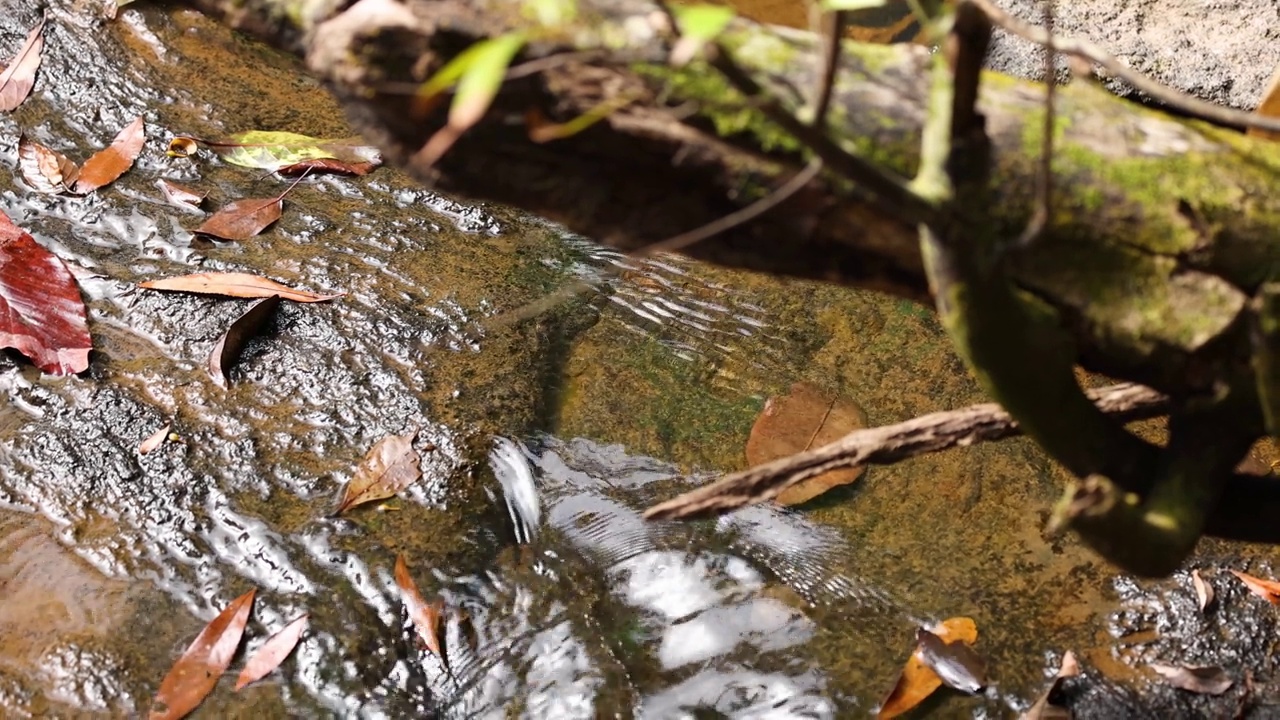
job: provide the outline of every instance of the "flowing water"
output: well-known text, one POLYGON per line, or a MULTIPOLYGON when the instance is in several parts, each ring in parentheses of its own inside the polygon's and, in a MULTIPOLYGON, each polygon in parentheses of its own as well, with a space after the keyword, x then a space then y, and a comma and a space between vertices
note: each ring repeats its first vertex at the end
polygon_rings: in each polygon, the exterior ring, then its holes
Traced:
MULTIPOLYGON (((1066 648, 1096 669, 1076 711, 1083 716, 1223 710, 1230 706, 1151 685, 1135 667, 1154 660, 1223 663, 1268 679, 1273 614, 1218 571, 1205 571, 1219 590, 1217 615, 1199 615, 1186 573, 1152 584, 1115 576, 1069 538, 1047 543, 1038 531, 1063 478, 1029 442, 1017 440, 879 468, 799 511, 757 507, 714 522, 647 524, 639 517, 645 506, 742 464, 746 436, 765 399, 803 379, 856 399, 876 425, 982 400, 927 309, 889 298, 708 268, 673 256, 639 262, 507 209, 459 203, 428 192, 388 167, 362 179, 306 178, 285 201, 284 217, 257 239, 213 244, 189 232, 200 220, 165 203, 154 183, 162 177, 209 191, 211 203, 279 194, 281 181, 217 162, 165 157, 173 133, 212 137, 255 128, 333 137, 350 133, 333 101, 288 58, 230 33, 188 10, 137 3, 110 24, 96 18, 97 2, 50 2, 46 56, 33 98, 0 121, 0 208, 76 269, 91 315, 93 366, 80 377, 48 378, 11 353, 0 364, 0 708, 4 717, 133 716, 145 713, 164 673, 205 623, 238 594, 257 587, 250 648, 305 610, 312 629, 278 674, 238 694, 224 680, 196 717, 451 717, 834 718, 871 714, 908 654, 916 625, 962 614, 975 618, 995 685, 980 697, 943 693, 928 708, 942 717, 1005 717, 1028 705, 1066 648), (157 277, 227 269, 255 273, 314 290, 348 293, 330 304, 284 304, 268 335, 251 343, 225 391, 203 369, 208 349, 248 302, 137 290, 136 283, 157 277), (148 142, 136 166, 116 184, 83 198, 35 195, 16 175, 16 145, 20 133, 82 160, 140 113, 148 120, 148 142), (338 492, 374 441, 416 427, 425 478, 396 500, 330 517, 338 492), (448 667, 414 642, 391 575, 403 552, 424 595, 445 600, 448 667), (522 308, 582 281, 592 289, 530 316, 522 308), (137 444, 168 422, 177 439, 142 457, 137 444)), ((0 0, 0 56, 9 57, 39 14, 26 0, 0 0)), ((1197 562, 1208 569, 1268 562, 1271 551, 1206 543, 1197 562)))

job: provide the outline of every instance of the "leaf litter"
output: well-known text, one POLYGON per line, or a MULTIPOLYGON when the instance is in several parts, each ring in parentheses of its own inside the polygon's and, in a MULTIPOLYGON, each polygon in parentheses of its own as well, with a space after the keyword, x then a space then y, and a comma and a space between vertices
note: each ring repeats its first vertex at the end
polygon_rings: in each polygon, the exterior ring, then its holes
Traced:
POLYGON ((155 450, 165 441, 169 434, 171 428, 171 424, 166 424, 138 445, 137 452, 144 456, 155 450))
MULTIPOLYGON (((877 715, 880 720, 897 717, 906 713, 917 706, 944 684, 943 679, 929 665, 930 659, 936 662, 936 658, 928 658, 927 653, 937 653, 937 649, 926 651, 917 639, 917 644, 890 692, 882 703, 877 715)), ((941 642, 944 646, 956 643, 971 645, 977 641, 977 628, 973 620, 966 617, 955 617, 943 621, 927 631, 941 642)))
POLYGON ((207 368, 215 383, 225 388, 229 382, 229 370, 238 360, 248 342, 262 333, 272 320, 281 300, 278 295, 273 295, 254 305, 230 325, 211 351, 207 361, 207 368))
POLYGON ((229 665, 239 645, 251 611, 255 590, 251 590, 234 600, 204 628, 162 680, 150 713, 150 720, 175 720, 184 716, 196 708, 214 688, 229 665))
POLYGON ((18 147, 19 169, 25 183, 37 192, 45 194, 57 194, 69 192, 79 176, 80 170, 76 163, 62 154, 28 138, 24 134, 19 138, 18 147))
POLYGON ((310 169, 363 175, 380 165, 382 161, 381 153, 376 147, 365 144, 359 137, 331 139, 318 138, 290 132, 250 130, 232 135, 222 140, 208 140, 186 135, 176 136, 169 144, 169 155, 176 157, 192 156, 200 146, 207 147, 226 162, 244 167, 280 172, 287 168, 294 168, 291 173, 298 174, 310 169), (308 166, 311 161, 334 161, 330 163, 321 162, 308 166))
POLYGON ((113 182, 131 168, 145 143, 145 125, 143 117, 140 116, 119 132, 108 147, 90 157, 82 166, 72 190, 75 194, 86 194, 113 182))
POLYGON ((400 591, 402 600, 415 629, 416 636, 421 643, 439 658, 447 670, 448 666, 442 641, 443 609, 443 601, 439 599, 429 604, 425 601, 412 578, 403 554, 398 554, 394 571, 395 581, 400 591))
POLYGON ((29 32, 23 44, 7 67, 0 65, 0 112, 11 112, 21 105, 29 95, 34 85, 36 73, 41 62, 43 45, 43 33, 46 22, 43 17, 29 32))
POLYGON ((182 185, 165 179, 157 179, 156 184, 164 195, 165 199, 172 205, 187 210, 201 212, 201 207, 207 195, 182 185))
MULTIPOLYGON (((755 466, 833 442, 851 432, 866 427, 866 413, 858 404, 847 398, 834 395, 810 383, 800 382, 793 385, 787 395, 770 397, 751 430, 746 447, 747 465, 755 466)), ((809 501, 835 487, 855 482, 865 472, 862 466, 832 470, 786 488, 775 498, 775 502, 784 505, 794 505, 809 501)))
POLYGON ((270 638, 250 657, 238 678, 235 687, 237 692, 246 686, 264 677, 276 669, 293 651, 309 624, 309 614, 303 614, 270 638))
POLYGON ((4 212, 0 210, 0 347, 14 349, 30 359, 44 372, 55 375, 77 374, 88 368, 92 343, 87 324, 87 315, 78 284, 66 263, 37 243, 32 236, 14 224, 4 212))
POLYGON ((281 217, 284 198, 295 188, 305 174, 292 183, 279 195, 274 198, 253 198, 234 201, 220 209, 202 223, 194 232, 232 241, 241 241, 253 238, 281 217))
POLYGON ((1280 582, 1260 578, 1235 570, 1228 570, 1234 575, 1253 593, 1273 604, 1280 604, 1280 582))
POLYGON ((264 298, 277 295, 282 299, 305 303, 320 302, 342 297, 345 293, 321 294, 292 288, 267 278, 245 273, 198 273, 189 275, 160 279, 139 283, 139 287, 153 290, 172 291, 243 298, 264 298))
POLYGON ((1199 694, 1221 695, 1231 688, 1234 682, 1220 666, 1197 666, 1181 664, 1174 665, 1151 663, 1148 667, 1163 677, 1167 684, 1176 688, 1199 694))
POLYGON ((342 498, 333 514, 338 515, 355 506, 392 497, 421 478, 420 458, 412 445, 420 429, 416 427, 404 435, 388 435, 377 442, 368 452, 344 490, 342 498))

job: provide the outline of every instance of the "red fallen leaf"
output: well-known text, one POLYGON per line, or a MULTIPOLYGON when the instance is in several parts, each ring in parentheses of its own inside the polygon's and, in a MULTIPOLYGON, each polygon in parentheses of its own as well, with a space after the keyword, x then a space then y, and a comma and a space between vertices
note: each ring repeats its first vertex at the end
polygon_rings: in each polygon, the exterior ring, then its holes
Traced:
POLYGON ((283 199, 307 173, 305 173, 292 183, 278 197, 267 199, 259 198, 234 201, 210 216, 195 232, 229 240, 249 240, 281 217, 283 199))
POLYGON ((72 191, 77 194, 87 194, 114 181, 131 168, 145 141, 145 126, 143 118, 139 116, 118 134, 109 147, 95 154, 84 163, 72 191))
POLYGON ((1229 571, 1243 582, 1250 591, 1274 604, 1280 604, 1280 582, 1258 578, 1235 570, 1229 571))
POLYGON ((377 168, 378 164, 366 161, 362 162, 350 162, 329 158, 319 158, 317 159, 310 159, 280 167, 275 171, 284 176, 296 176, 308 173, 320 173, 325 172, 348 175, 363 176, 377 168))
POLYGON ((927 668, 933 671, 946 686, 973 695, 980 692, 987 686, 985 661, 973 651, 969 645, 961 640, 946 642, 937 635, 923 628, 917 630, 917 653, 927 668))
POLYGON ((391 497, 421 478, 420 459, 412 444, 418 433, 418 427, 410 432, 403 435, 389 435, 381 439, 371 448, 344 490, 343 496, 333 515, 338 515, 354 506, 391 497))
POLYGON ((36 191, 47 194, 55 194, 66 192, 76 181, 80 172, 79 167, 72 161, 61 154, 43 145, 30 140, 24 135, 19 138, 18 148, 19 166, 24 181, 36 191))
POLYGON ((310 619, 307 614, 303 614, 266 641, 247 662, 237 680, 235 688, 237 692, 247 685, 257 681, 277 668, 295 648, 310 619))
POLYGON ((81 373, 89 366, 88 358, 92 345, 86 321, 86 311, 76 281, 65 263, 35 242, 33 237, 17 226, 0 210, 0 347, 14 348, 32 360, 42 371, 57 375, 81 373))
POLYGON ((441 641, 440 632, 443 620, 443 601, 439 600, 429 604, 422 597, 410 574, 403 554, 398 554, 394 574, 404 604, 417 633, 419 640, 444 663, 446 662, 441 641))
POLYGON ((189 275, 143 282, 139 287, 155 290, 180 291, 201 294, 210 294, 244 298, 263 298, 277 295, 284 299, 299 302, 320 302, 343 296, 345 293, 325 295, 294 289, 266 278, 244 273, 198 273, 189 275))
POLYGON ((273 316, 280 303, 280 296, 274 295, 255 304, 231 325, 219 340, 211 351, 207 361, 207 368, 215 383, 225 388, 229 380, 228 371, 237 360, 249 340, 261 333, 273 316))
POLYGON ((42 18, 38 24, 32 29, 9 67, 0 72, 0 111, 7 112, 13 111, 26 99, 34 85, 36 71, 40 64, 43 45, 43 29, 46 21, 42 18))
POLYGON ((229 665, 238 647, 248 620, 255 592, 251 590, 233 601, 205 627, 163 679, 149 715, 150 720, 175 720, 193 711, 213 689, 229 665))

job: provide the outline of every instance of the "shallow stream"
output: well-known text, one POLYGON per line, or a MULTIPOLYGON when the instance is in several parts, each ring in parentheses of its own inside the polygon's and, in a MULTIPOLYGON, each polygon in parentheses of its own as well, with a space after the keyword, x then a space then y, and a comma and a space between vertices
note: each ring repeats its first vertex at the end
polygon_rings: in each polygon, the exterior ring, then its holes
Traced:
MULTIPOLYGON (((227 677, 195 717, 266 717, 833 718, 871 715, 911 649, 915 626, 958 615, 974 617, 995 685, 980 697, 942 693, 926 708, 943 717, 1008 717, 1030 705, 1066 648, 1076 651, 1093 672, 1076 709, 1078 717, 1221 711, 1234 705, 1158 686, 1140 666, 1158 659, 1251 668, 1266 695, 1275 612, 1243 591, 1220 567, 1267 573, 1274 551, 1206 542, 1196 560, 1220 592, 1216 614, 1200 616, 1187 573, 1148 584, 1115 575, 1069 538, 1047 543, 1039 529, 1064 477, 1028 441, 1014 440, 878 468, 798 511, 756 507, 715 522, 648 525, 639 516, 647 505, 744 463, 743 445, 766 399, 803 380, 856 400, 876 425, 982 400, 927 308, 890 298, 721 270, 670 256, 639 262, 509 209, 457 202, 431 193, 389 167, 362 178, 306 178, 286 200, 283 218, 257 239, 217 244, 191 235, 200 218, 167 205, 155 183, 163 177, 208 191, 210 205, 280 193, 282 181, 211 159, 170 159, 164 151, 174 133, 211 137, 258 128, 334 138, 350 134, 334 101, 289 59, 182 9, 138 2, 107 23, 93 1, 51 0, 45 59, 31 100, 0 120, 0 208, 78 271, 95 341, 91 369, 79 377, 49 378, 12 353, 0 362, 0 707, 5 717, 143 715, 167 669, 204 625, 236 595, 258 588, 250 648, 305 610, 312 627, 293 657, 266 681, 234 694, 227 677), (138 281, 202 271, 244 271, 343 297, 327 304, 283 304, 270 334, 251 343, 227 390, 211 382, 203 358, 249 302, 137 290, 138 281), (149 139, 135 167, 118 182, 87 197, 38 195, 17 176, 16 147, 21 133, 81 160, 141 113, 149 139), (330 517, 338 493, 374 441, 417 426, 425 478, 396 500, 330 517), (445 599, 450 667, 415 644, 391 576, 397 553, 404 553, 425 596, 445 599), (592 288, 529 317, 522 309, 582 280, 592 288), (137 444, 168 422, 177 439, 142 457, 137 444), (511 500, 523 489, 539 510, 511 500)), ((10 57, 39 15, 27 0, 0 0, 0 57, 10 57)))

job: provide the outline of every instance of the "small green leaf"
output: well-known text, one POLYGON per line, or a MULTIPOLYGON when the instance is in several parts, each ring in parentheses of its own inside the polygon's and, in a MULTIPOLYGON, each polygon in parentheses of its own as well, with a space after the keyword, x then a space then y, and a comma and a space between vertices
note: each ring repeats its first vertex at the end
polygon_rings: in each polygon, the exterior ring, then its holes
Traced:
POLYGON ((672 65, 678 67, 687 64, 706 44, 715 40, 733 18, 735 14, 732 8, 712 5, 692 5, 688 6, 673 6, 672 9, 679 25, 680 38, 673 48, 669 60, 672 65))
MULTIPOLYGON (((457 88, 450 108, 447 125, 436 132, 418 153, 418 161, 430 165, 440 158, 464 132, 481 119, 499 90, 511 61, 527 41, 524 33, 515 32, 482 41, 468 48, 442 69, 428 84, 432 84, 447 71, 456 76, 457 88), (456 71, 451 68, 458 64, 456 71)), ((442 92, 449 85, 441 85, 435 92, 442 92)), ((419 97, 424 97, 421 91, 419 97)))
POLYGON ((322 139, 289 132, 252 130, 232 135, 222 140, 210 141, 180 136, 171 142, 170 153, 189 154, 189 146, 192 141, 204 144, 230 164, 273 171, 283 167, 311 160, 331 159, 353 164, 362 163, 381 164, 381 154, 376 148, 362 144, 361 138, 322 139))
POLYGON ((855 11, 883 7, 887 4, 887 0, 821 0, 821 8, 825 11, 855 11))

